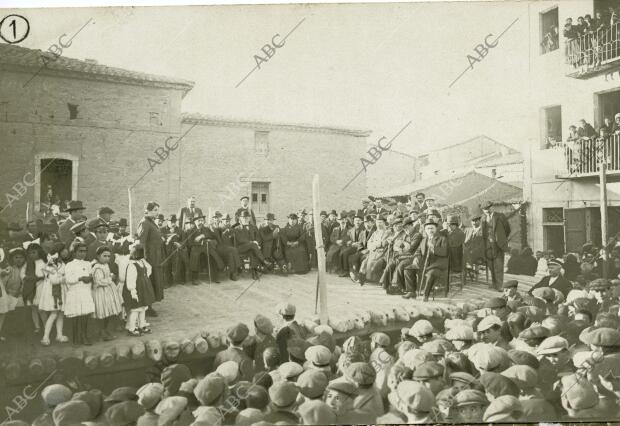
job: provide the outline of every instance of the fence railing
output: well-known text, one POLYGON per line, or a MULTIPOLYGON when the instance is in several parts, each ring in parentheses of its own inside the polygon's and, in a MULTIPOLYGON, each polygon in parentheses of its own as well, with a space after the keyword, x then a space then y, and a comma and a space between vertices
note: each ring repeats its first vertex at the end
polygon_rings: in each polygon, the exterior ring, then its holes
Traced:
POLYGON ((602 66, 612 61, 620 58, 620 21, 610 26, 605 28, 583 34, 576 38, 566 40, 566 54, 567 74, 577 73, 581 74, 594 71, 598 71, 602 66))
POLYGON ((577 140, 565 142, 557 145, 555 149, 563 150, 566 170, 559 171, 567 177, 594 174, 598 173, 599 168, 599 164, 605 157, 609 172, 620 171, 620 135, 611 135, 605 138, 584 138, 577 140))

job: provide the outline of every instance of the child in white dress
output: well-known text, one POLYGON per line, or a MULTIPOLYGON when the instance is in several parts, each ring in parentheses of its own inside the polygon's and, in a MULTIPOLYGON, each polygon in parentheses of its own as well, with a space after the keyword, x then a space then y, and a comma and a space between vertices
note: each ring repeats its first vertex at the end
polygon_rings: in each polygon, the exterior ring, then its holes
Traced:
POLYGON ((87 333, 88 318, 94 313, 95 309, 91 286, 93 280, 91 274, 91 263, 85 260, 87 252, 87 248, 86 244, 80 241, 74 241, 71 246, 71 251, 74 259, 65 265, 65 278, 67 286, 67 290, 64 311, 65 316, 72 319, 73 337, 73 343, 77 345, 79 344, 90 345, 92 344, 88 338, 87 333))
POLYGON ((44 325, 47 319, 47 313, 38 309, 39 300, 41 296, 41 289, 45 276, 44 271, 47 255, 39 244, 34 242, 26 242, 24 244, 26 251, 26 267, 25 276, 23 280, 23 290, 22 295, 25 306, 30 306, 34 329, 34 333, 38 334, 41 328, 41 319, 44 325))
POLYGON ((48 256, 48 263, 45 269, 45 278, 41 290, 41 296, 39 302, 39 310, 49 314, 45 325, 43 338, 40 343, 45 346, 50 346, 50 334, 53 326, 56 325, 56 340, 61 343, 68 342, 68 337, 63 334, 64 316, 64 301, 66 300, 65 263, 70 261, 69 251, 62 242, 56 242, 53 247, 48 256))
POLYGON ((114 282, 114 276, 110 271, 109 264, 111 257, 111 249, 106 246, 102 246, 96 249, 96 259, 93 263, 92 273, 93 281, 93 295, 95 306, 95 317, 103 321, 101 332, 104 341, 108 341, 116 338, 109 332, 109 327, 113 318, 118 316, 122 310, 122 299, 114 282))

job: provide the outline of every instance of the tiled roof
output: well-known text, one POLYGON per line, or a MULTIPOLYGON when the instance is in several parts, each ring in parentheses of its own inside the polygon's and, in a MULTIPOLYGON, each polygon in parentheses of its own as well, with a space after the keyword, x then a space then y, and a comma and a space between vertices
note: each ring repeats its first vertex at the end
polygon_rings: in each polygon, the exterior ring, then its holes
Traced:
POLYGON ((44 52, 37 49, 32 49, 6 44, 0 44, 0 69, 19 70, 35 73, 40 69, 40 75, 52 75, 88 78, 98 80, 121 82, 141 85, 174 88, 187 92, 193 88, 195 82, 139 72, 102 65, 90 60, 82 60, 61 56, 54 60, 48 60, 45 68, 41 69, 45 65, 41 58, 44 52))
POLYGON ((370 135, 372 131, 332 126, 327 126, 315 124, 300 124, 275 122, 252 119, 230 118, 208 115, 197 113, 184 113, 182 121, 185 123, 190 123, 219 126, 246 127, 258 130, 286 130, 325 133, 333 133, 361 137, 366 137, 370 135))

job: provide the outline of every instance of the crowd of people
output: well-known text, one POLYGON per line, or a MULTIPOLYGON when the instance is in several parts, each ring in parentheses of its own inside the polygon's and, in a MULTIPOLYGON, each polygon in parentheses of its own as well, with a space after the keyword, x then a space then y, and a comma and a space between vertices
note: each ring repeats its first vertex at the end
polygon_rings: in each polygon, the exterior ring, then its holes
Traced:
MULTIPOLYGON (((616 25, 620 19, 618 14, 614 7, 610 6, 605 10, 599 9, 595 10, 594 19, 591 14, 586 14, 578 17, 576 24, 571 17, 566 19, 563 31, 564 37, 569 41, 578 39, 577 43, 572 49, 567 46, 567 60, 575 67, 584 65, 595 66, 600 66, 602 61, 618 55, 619 49, 617 44, 618 40, 618 29, 616 25)), ((557 35, 556 38, 556 47, 557 49, 557 35)))
MULTIPOLYGON (((255 316, 252 335, 248 326, 240 322, 227 329, 227 347, 217 352, 210 368, 193 371, 178 358, 181 351, 165 351, 162 359, 149 369, 149 379, 139 387, 123 386, 105 394, 79 378, 78 359, 65 359, 60 367, 63 377, 42 389, 43 413, 32 422, 34 426, 114 425, 200 425, 349 424, 501 423, 555 421, 611 421, 620 415, 620 324, 619 311, 620 280, 593 279, 584 286, 563 277, 563 262, 551 258, 548 263, 550 278, 523 294, 517 281, 505 281, 502 295, 475 305, 467 303, 451 307, 448 317, 431 322, 412 310, 412 327, 403 328, 397 340, 382 332, 348 337, 340 346, 330 326, 298 324, 295 305, 284 303, 276 308, 281 321, 277 328, 264 314, 255 316)), ((11 421, 6 426, 24 425, 21 421, 11 421)))

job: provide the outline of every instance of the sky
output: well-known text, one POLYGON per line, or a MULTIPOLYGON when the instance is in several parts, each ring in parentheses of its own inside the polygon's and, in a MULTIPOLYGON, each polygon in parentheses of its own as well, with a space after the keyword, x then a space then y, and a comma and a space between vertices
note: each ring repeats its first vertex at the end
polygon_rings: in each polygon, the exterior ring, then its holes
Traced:
MULTIPOLYGON (((57 9, 23 9, 18 12, 29 19, 31 32, 21 46, 45 50, 63 34, 72 35, 92 17, 92 22, 78 34, 62 55, 79 59, 92 58, 102 64, 194 81, 195 85, 183 102, 183 111, 227 117, 347 127, 373 130, 368 142, 395 135, 408 121, 413 122, 394 144, 394 149, 413 154, 456 143, 482 134, 519 149, 527 137, 525 115, 519 116, 528 88, 528 15, 527 2, 499 2, 348 4, 85 8, 57 9), (465 73, 452 87, 448 87, 457 76, 470 66, 467 55, 481 58, 473 49, 490 34, 497 36, 512 23, 512 27, 500 38, 497 46, 465 73), (237 87, 244 76, 256 66, 255 54, 267 58, 261 49, 274 38, 277 43, 296 26, 282 47, 237 87)), ((17 11, 4 8, 3 14, 17 11)))

